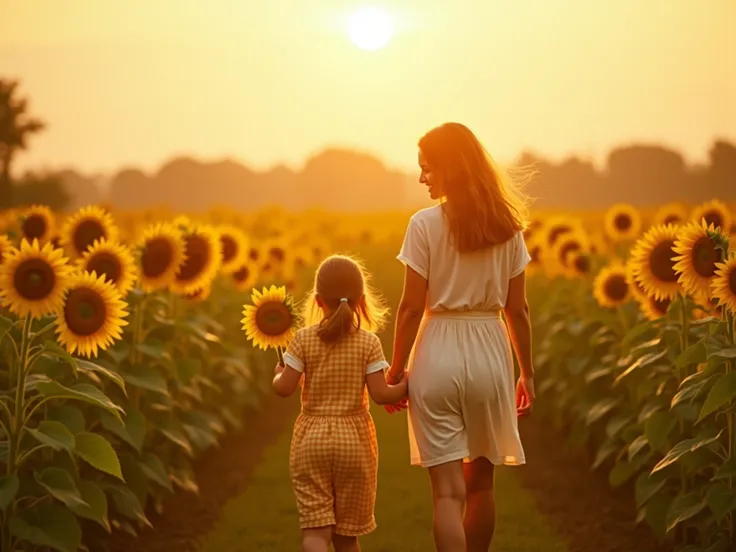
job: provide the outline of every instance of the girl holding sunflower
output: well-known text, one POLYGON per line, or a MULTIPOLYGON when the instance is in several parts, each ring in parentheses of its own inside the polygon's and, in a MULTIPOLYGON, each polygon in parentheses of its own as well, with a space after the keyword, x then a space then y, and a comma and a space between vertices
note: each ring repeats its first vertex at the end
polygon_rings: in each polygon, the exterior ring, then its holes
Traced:
POLYGON ((327 552, 331 541, 337 551, 359 551, 358 537, 372 532, 376 527, 374 512, 377 484, 378 449, 374 424, 369 411, 368 394, 377 404, 396 404, 406 398, 408 389, 406 377, 392 386, 387 384, 383 370, 388 368, 380 341, 374 333, 381 325, 388 311, 367 284, 367 274, 359 264, 349 257, 335 255, 324 260, 317 270, 314 289, 307 302, 305 313, 306 327, 296 332, 276 369, 273 385, 277 394, 285 397, 294 393, 304 375, 301 412, 295 423, 290 454, 290 469, 302 530, 302 550, 306 552, 327 552))

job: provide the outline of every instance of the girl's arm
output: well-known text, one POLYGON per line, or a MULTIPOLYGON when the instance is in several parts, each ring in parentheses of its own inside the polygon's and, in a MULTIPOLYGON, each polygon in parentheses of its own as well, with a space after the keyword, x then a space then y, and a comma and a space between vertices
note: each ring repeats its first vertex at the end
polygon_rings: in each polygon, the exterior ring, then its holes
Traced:
POLYGON ((397 384, 393 385, 389 385, 386 381, 383 371, 377 371, 366 376, 366 384, 370 395, 373 401, 379 405, 384 405, 395 404, 407 397, 408 391, 408 379, 405 378, 397 384))
POLYGON ((414 345, 426 306, 427 297, 428 281, 413 269, 406 265, 403 294, 397 312, 397 318, 393 349, 393 361, 388 373, 389 381, 396 382, 402 377, 412 349, 414 345))
POLYGON ((283 366, 282 364, 278 363, 275 369, 275 375, 272 383, 275 393, 282 397, 288 397, 292 395, 297 388, 301 379, 302 373, 289 366, 283 366))

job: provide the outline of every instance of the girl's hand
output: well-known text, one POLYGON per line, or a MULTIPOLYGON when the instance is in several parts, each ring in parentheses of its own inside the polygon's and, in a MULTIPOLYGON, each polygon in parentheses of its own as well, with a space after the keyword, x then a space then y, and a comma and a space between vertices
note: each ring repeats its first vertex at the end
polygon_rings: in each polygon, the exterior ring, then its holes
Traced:
POLYGON ((397 413, 408 408, 408 399, 404 399, 401 401, 393 405, 385 405, 384 408, 389 414, 397 413))
POLYGON ((280 374, 285 370, 285 366, 279 362, 278 362, 275 367, 274 371, 275 375, 279 375, 280 374))

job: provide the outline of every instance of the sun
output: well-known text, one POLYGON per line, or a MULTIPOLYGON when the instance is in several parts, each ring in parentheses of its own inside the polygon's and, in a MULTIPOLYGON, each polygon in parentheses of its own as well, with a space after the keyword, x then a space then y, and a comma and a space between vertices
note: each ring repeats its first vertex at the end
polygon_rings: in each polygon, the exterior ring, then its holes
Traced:
POLYGON ((378 50, 385 47, 391 39, 394 33, 394 23, 392 17, 383 9, 373 6, 368 6, 359 9, 352 15, 348 23, 348 34, 354 45, 363 50, 370 51, 378 50))

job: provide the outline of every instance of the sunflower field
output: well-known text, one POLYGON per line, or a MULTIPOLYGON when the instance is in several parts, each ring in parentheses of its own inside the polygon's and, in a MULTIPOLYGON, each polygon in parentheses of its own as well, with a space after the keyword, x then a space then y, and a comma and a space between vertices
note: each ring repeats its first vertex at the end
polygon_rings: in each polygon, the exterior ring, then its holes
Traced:
MULTIPOLYGON (((333 252, 372 256, 393 263, 410 213, 342 214, 312 211, 294 214, 276 208, 243 214, 224 209, 187 215, 156 209, 131 213, 93 205, 67 215, 36 206, 0 215, 0 550, 102 550, 113 529, 133 533, 150 523, 147 513, 161 509, 164 496, 175 491, 198 492, 192 462, 240 424, 243 408, 256 408, 269 386, 276 357, 255 349, 248 340, 274 345, 284 330, 277 321, 294 314, 280 286, 298 300, 321 259, 333 252), (276 284, 264 296, 252 289, 276 284), (270 296, 272 309, 259 308, 270 296)), ((592 469, 607 469, 613 486, 629 484, 636 496, 637 518, 662 538, 675 540, 683 551, 727 551, 736 543, 736 352, 734 329, 736 309, 736 247, 729 248, 728 235, 736 235, 732 214, 736 208, 716 199, 700 206, 668 205, 646 214, 628 205, 614 205, 605 213, 537 213, 525 233, 532 260, 528 272, 540 414, 552 418, 570 443, 592 451, 592 469)), ((403 282, 396 281, 391 296, 396 296, 403 282)))

